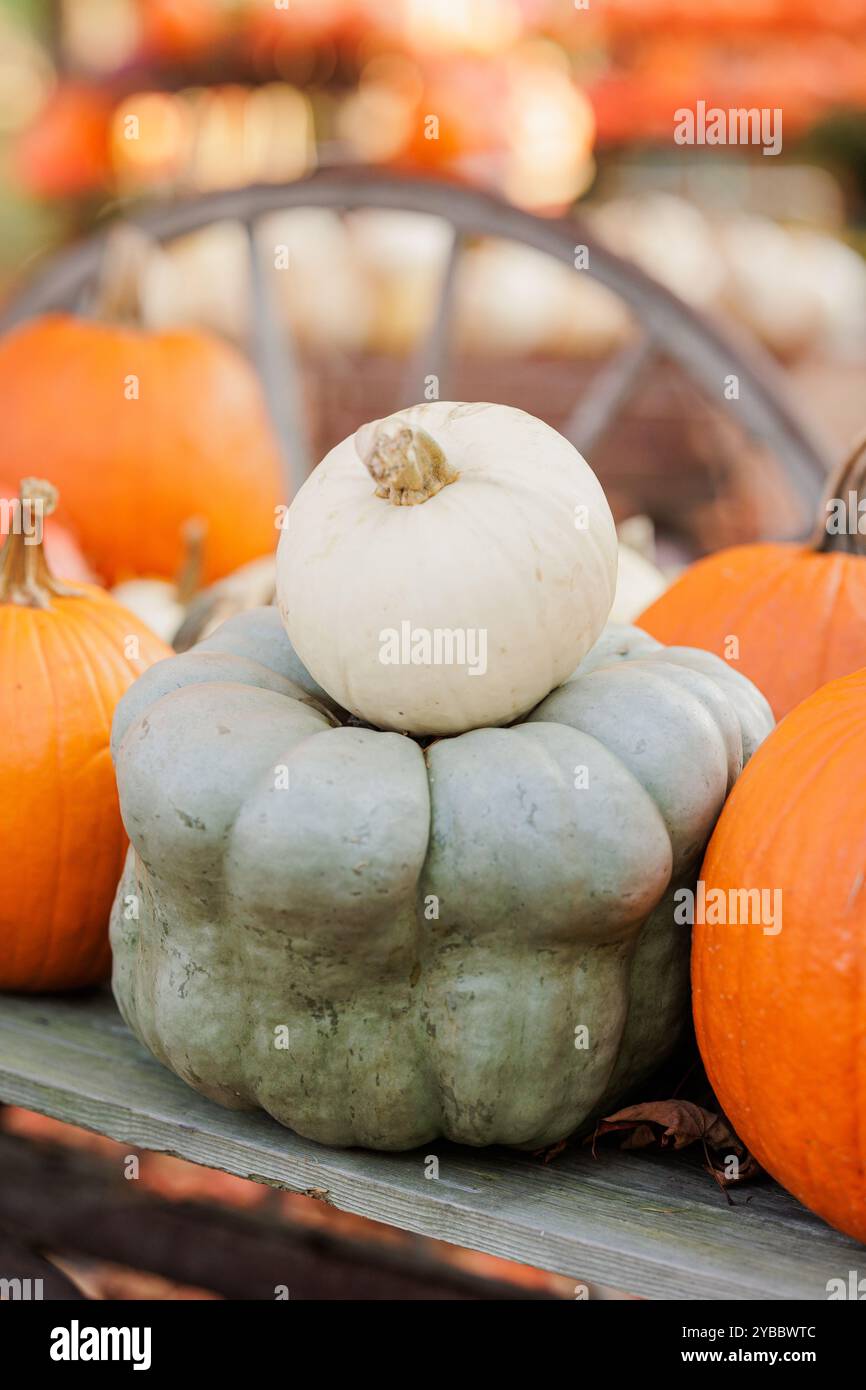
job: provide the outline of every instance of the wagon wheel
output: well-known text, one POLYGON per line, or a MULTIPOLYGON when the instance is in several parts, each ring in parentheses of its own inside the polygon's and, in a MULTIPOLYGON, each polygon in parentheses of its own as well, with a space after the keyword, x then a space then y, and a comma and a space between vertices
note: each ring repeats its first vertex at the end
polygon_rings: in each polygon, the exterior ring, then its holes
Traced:
MULTIPOLYGON (((587 247, 587 268, 574 272, 591 276, 623 299, 640 325, 639 336, 611 358, 593 379, 591 390, 573 404, 563 431, 584 454, 592 450, 608 431, 651 362, 663 355, 675 362, 709 402, 721 400, 726 380, 737 377, 739 398, 725 402, 745 434, 777 456, 794 496, 807 516, 814 515, 833 456, 790 402, 782 374, 767 353, 725 331, 629 262, 608 251, 577 218, 542 219, 471 188, 435 180, 394 177, 368 169, 323 169, 298 182, 214 193, 191 200, 136 211, 129 219, 162 243, 225 219, 243 223, 248 234, 253 302, 252 337, 254 353, 280 443, 287 492, 290 496, 307 476, 315 460, 302 406, 298 358, 290 329, 277 319, 269 294, 255 228, 263 215, 285 209, 325 208, 344 213, 362 207, 435 215, 451 225, 451 240, 437 306, 425 337, 412 354, 394 410, 421 399, 426 376, 437 376, 442 397, 460 399, 450 362, 456 269, 467 238, 483 234, 523 243, 574 268, 576 246, 587 247)), ((107 234, 103 231, 56 257, 0 316, 0 330, 39 312, 80 308, 100 269, 107 234)))

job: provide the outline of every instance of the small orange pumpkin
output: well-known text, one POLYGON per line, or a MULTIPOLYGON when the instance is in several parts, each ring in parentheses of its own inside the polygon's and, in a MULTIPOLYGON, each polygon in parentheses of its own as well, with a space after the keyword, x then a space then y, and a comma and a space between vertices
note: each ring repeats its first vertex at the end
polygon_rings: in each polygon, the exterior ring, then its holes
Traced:
POLYGON ((192 516, 203 518, 209 536, 202 582, 210 583, 275 547, 275 507, 281 499, 279 460, 258 379, 247 361, 229 344, 201 330, 148 331, 140 326, 139 284, 152 248, 133 228, 118 228, 109 247, 99 295, 99 310, 115 322, 50 314, 25 323, 0 340, 0 402, 5 454, 18 476, 37 474, 47 458, 62 499, 62 520, 71 527, 102 581, 110 586, 132 576, 173 578, 182 560, 182 526, 192 516))
POLYGON ((866 1017, 863 986, 866 979, 866 670, 823 687, 789 714, 753 757, 727 802, 711 840, 701 874, 706 889, 707 917, 718 917, 723 902, 728 924, 695 921, 692 973, 697 1038, 712 1086, 740 1137, 767 1170, 823 1219, 866 1242, 866 1017), (746 915, 742 889, 779 893, 746 915))
MULTIPOLYGON (((757 685, 769 702, 777 720, 828 681, 850 673, 866 663, 866 534, 829 534, 824 507, 810 545, 764 543, 728 548, 694 564, 641 615, 637 624, 666 645, 700 646, 726 659, 757 685)), ((829 494, 848 507, 850 494, 860 504, 866 481, 866 444, 864 440, 833 480, 829 494)))
POLYGON ((57 492, 48 484, 28 478, 21 485, 21 500, 27 525, 12 527, 0 554, 0 649, 2 656, 0 767, 0 988, 32 991, 69 989, 103 979, 109 969, 108 918, 126 847, 109 750, 110 727, 117 700, 140 673, 172 651, 96 585, 70 588, 52 575, 30 519, 53 510, 57 492))

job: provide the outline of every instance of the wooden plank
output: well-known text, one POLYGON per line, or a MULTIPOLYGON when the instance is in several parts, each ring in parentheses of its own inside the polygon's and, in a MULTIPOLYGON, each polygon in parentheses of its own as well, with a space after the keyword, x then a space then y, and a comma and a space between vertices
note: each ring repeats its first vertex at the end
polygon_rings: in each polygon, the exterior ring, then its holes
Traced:
POLYGON ((70 999, 6 997, 0 1000, 0 1098, 143 1148, 163 1152, 326 1201, 333 1205, 407 1230, 653 1298, 698 1299, 825 1299, 827 1280, 865 1266, 866 1250, 830 1229, 772 1183, 737 1193, 731 1207, 698 1165, 687 1160, 606 1151, 595 1159, 587 1148, 574 1147, 546 1166, 529 1155, 461 1149, 441 1142, 428 1148, 439 1158, 439 1179, 425 1178, 425 1149, 401 1155, 327 1149, 294 1135, 263 1115, 225 1111, 196 1094, 152 1060, 126 1031, 107 994, 70 999))
POLYGON ((101 1260, 153 1273, 184 1285, 216 1292, 232 1300, 273 1300, 284 1287, 292 1300, 553 1300, 553 1295, 477 1275, 433 1257, 425 1246, 410 1236, 400 1245, 352 1238, 288 1219, 274 1210, 237 1210, 204 1201, 166 1200, 124 1178, 120 1163, 59 1145, 36 1142, 0 1133, 0 1229, 21 1245, 8 1251, 0 1238, 0 1274, 11 1277, 30 1267, 21 1253, 26 1246, 101 1260))

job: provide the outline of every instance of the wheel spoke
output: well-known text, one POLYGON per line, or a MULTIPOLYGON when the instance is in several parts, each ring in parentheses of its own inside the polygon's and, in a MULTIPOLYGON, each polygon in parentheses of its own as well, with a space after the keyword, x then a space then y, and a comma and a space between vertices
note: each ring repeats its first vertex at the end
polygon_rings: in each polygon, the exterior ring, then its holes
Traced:
POLYGON ((252 346, 266 401, 277 438, 287 500, 294 495, 306 479, 312 467, 312 452, 305 416, 300 369, 294 338, 289 326, 279 322, 274 309, 272 288, 268 282, 254 221, 246 221, 250 259, 252 308, 252 346))
POLYGON ((600 442, 657 352, 657 346, 651 334, 645 334, 637 340, 628 344, 591 380, 588 390, 575 405, 562 431, 581 453, 587 454, 600 442))
POLYGON ((453 316, 455 301, 456 280, 464 239, 457 229, 451 227, 452 237, 443 269, 436 308, 427 331, 413 352, 403 380, 400 407, 414 404, 424 399, 428 388, 428 378, 436 377, 436 397, 448 399, 448 377, 451 356, 453 316))

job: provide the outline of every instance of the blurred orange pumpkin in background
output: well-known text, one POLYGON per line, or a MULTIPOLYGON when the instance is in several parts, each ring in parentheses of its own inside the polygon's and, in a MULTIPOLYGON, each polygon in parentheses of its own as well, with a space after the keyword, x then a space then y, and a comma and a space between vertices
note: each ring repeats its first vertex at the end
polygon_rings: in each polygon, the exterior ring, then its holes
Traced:
POLYGON ((0 414, 4 422, 5 468, 22 477, 49 469, 62 495, 62 521, 72 527, 88 560, 107 585, 135 575, 174 577, 183 558, 182 527, 194 515, 206 521, 208 539, 203 565, 203 582, 214 580, 275 547, 274 508, 281 499, 278 457, 258 380, 251 366, 234 348, 206 333, 186 329, 153 334, 136 328, 53 314, 30 321, 0 340, 0 414))

